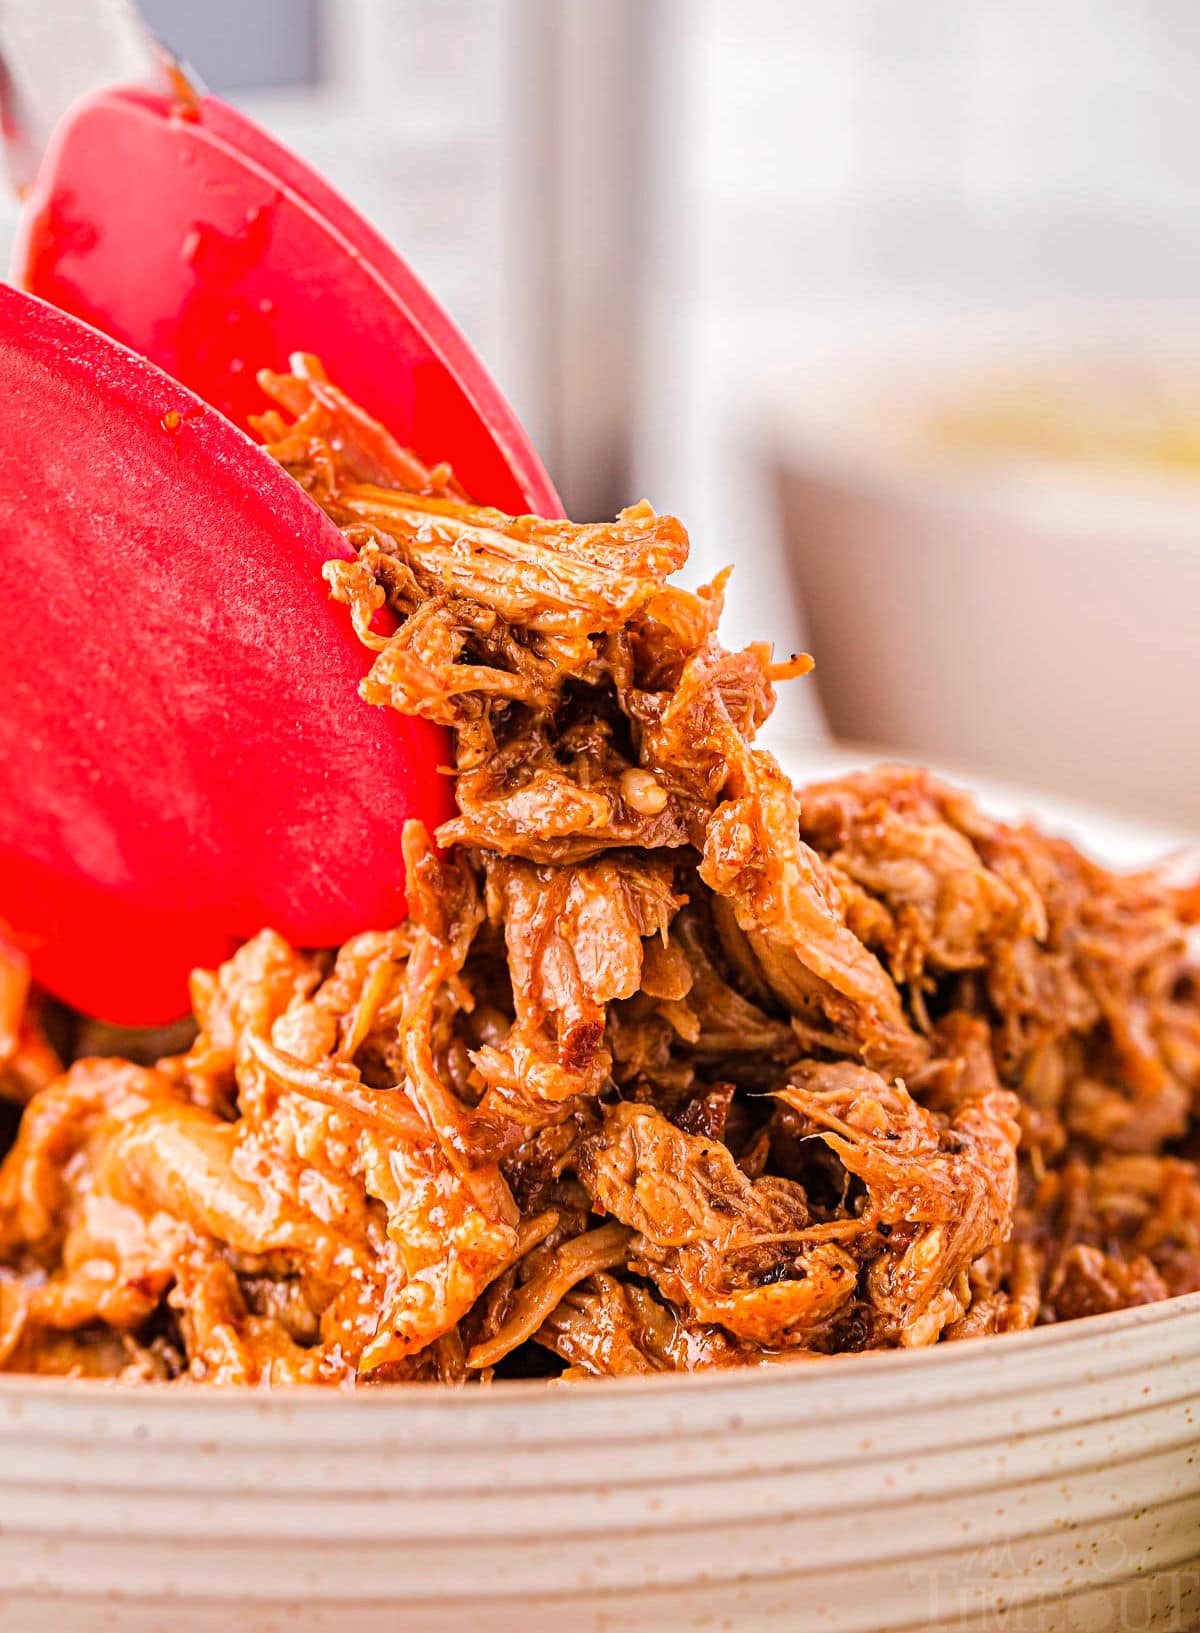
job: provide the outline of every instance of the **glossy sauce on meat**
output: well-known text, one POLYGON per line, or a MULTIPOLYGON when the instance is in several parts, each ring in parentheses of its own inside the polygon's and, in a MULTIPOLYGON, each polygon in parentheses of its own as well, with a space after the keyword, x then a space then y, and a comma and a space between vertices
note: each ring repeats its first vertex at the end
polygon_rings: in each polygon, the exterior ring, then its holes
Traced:
POLYGON ((194 1031, 179 1041, 121 1040, 59 1019, 61 1061, 18 959, 0 965, 0 1089, 16 1132, 0 1171, 0 1367, 65 1374, 252 1384, 487 1380, 499 1372, 565 1378, 763 1364, 870 1348, 928 1345, 1155 1300, 1200 1287, 1200 1183, 1194 1158, 1200 1088, 1200 1008, 1189 938, 1200 895, 1155 874, 1118 877, 1032 829, 1005 827, 924 773, 887 768, 798 791, 754 740, 778 684, 809 664, 718 643, 723 579, 693 593, 670 582, 688 555, 683 526, 638 504, 607 525, 514 518, 468 503, 447 468, 425 469, 301 357, 290 375, 262 377, 277 406, 260 424, 270 450, 343 530, 358 559, 328 565, 327 581, 374 655, 363 697, 453 729, 458 815, 433 837, 412 825, 405 838, 411 920, 328 952, 292 948, 267 928, 221 969, 193 977, 194 1031), (385 602, 397 621, 389 637, 370 629, 385 602))

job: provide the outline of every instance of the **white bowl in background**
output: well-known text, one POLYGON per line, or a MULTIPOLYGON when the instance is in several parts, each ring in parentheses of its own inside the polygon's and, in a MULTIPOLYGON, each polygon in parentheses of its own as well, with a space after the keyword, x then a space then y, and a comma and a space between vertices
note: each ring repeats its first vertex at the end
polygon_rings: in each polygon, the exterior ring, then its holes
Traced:
MULTIPOLYGON (((952 1628, 961 1633, 1107 1633, 1200 1627, 1200 1294, 1056 1327, 911 1352, 795 1362, 794 1366, 706 1376, 460 1391, 420 1385, 342 1395, 317 1391, 216 1393, 0 1377, 0 1627, 9 1633, 246 1633, 652 1633, 807 1633, 952 1628)), ((1118 863, 1139 865, 1178 837, 992 785, 986 800, 1003 815, 1030 812, 1118 863)), ((801 780, 840 772, 859 756, 807 745, 784 760, 801 780)))
POLYGON ((985 394, 1008 374, 1075 383, 1082 400, 1092 377, 1098 394, 1173 389, 1200 421, 1200 342, 1194 314, 1165 329, 1133 314, 1122 325, 1065 317, 935 325, 900 348, 880 341, 876 356, 831 358, 794 373, 771 420, 771 440, 781 519, 817 664, 815 679, 833 733, 842 738, 899 743, 927 756, 976 764, 1067 793, 1194 824, 1200 817, 1200 755, 1193 750, 1195 697, 1200 680, 1200 467, 1193 472, 1067 460, 1036 454, 974 458, 932 449, 922 428, 973 386, 985 394))

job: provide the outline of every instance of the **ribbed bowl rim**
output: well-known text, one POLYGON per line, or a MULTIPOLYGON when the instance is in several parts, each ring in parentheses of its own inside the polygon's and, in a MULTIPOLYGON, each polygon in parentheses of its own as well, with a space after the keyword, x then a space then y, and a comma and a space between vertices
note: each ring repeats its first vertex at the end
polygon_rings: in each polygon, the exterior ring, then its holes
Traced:
POLYGON ((39 1431, 77 1433, 81 1414, 115 1429, 130 1420, 175 1437, 210 1439, 220 1423, 249 1417, 268 1435, 274 1427, 294 1436, 298 1420, 341 1419, 348 1430, 393 1414, 459 1441, 461 1430, 477 1445, 492 1422, 499 1440, 510 1441, 515 1415, 556 1438, 571 1428, 601 1432, 617 1417, 668 1433, 687 1432, 688 1417, 712 1430, 745 1426, 750 1405, 768 1406, 774 1422, 829 1419, 852 1407, 859 1420, 891 1416, 899 1406, 932 1412, 977 1395, 993 1410, 1004 1400, 1135 1374, 1177 1376, 1181 1395, 1200 1395, 1200 1295, 1199 1291, 1150 1304, 1016 1333, 980 1337, 930 1348, 796 1359, 776 1365, 708 1372, 584 1380, 565 1385, 539 1380, 497 1380, 486 1386, 416 1383, 341 1390, 301 1385, 284 1389, 238 1386, 209 1389, 184 1382, 166 1386, 103 1380, 71 1380, 21 1375, 0 1375, 0 1439, 25 1419, 26 1407, 36 1412, 39 1431))

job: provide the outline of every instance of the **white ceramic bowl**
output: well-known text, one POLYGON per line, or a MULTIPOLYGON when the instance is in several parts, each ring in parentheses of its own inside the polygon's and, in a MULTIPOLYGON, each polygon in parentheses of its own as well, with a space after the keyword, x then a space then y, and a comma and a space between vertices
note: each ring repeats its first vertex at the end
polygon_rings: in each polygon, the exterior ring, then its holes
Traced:
MULTIPOLYGON (((817 663, 815 678, 832 730, 837 737, 904 744, 928 756, 988 765, 999 774, 1187 822, 1200 823, 1200 756, 1190 752, 1200 619, 1200 470, 1186 474, 1013 455, 983 466, 931 454, 913 429, 975 383, 981 392, 1009 366, 1084 381, 1097 356, 1113 371, 1124 357, 1157 368, 1148 322, 1116 339, 1064 321, 1058 328, 936 325, 894 358, 882 342, 876 361, 829 361, 792 382, 772 423, 781 523, 817 663)), ((1200 351, 1193 313, 1187 338, 1177 335, 1191 405, 1200 410, 1200 351)))
MULTIPOLYGON (((421 1386, 345 1397, 316 1391, 223 1394, 0 1378, 0 1629, 13 1633, 469 1633, 678 1633, 687 1630, 1013 1629, 1065 1633, 1200 1627, 1200 1295, 1053 1328, 910 1353, 870 1355, 743 1373, 558 1387, 518 1384, 462 1393, 421 1386)), ((1094 836, 1114 860, 1140 862, 1164 836, 1098 819, 1094 836)), ((989 788, 991 804, 1038 807, 1048 821, 1080 832, 1079 811, 989 788)), ((805 778, 842 768, 844 756, 809 748, 790 759, 805 778)))

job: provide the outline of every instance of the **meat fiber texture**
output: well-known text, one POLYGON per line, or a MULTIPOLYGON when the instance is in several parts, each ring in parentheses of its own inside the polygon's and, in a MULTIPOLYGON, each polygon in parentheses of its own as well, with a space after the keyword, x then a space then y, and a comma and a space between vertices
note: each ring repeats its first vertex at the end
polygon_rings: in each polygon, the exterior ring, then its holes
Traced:
POLYGON ((692 594, 670 582, 688 555, 685 529, 641 503, 605 526, 511 517, 469 504, 445 466, 429 470, 346 400, 311 357, 262 380, 277 405, 260 424, 270 451, 344 531, 358 558, 328 565, 328 584, 375 655, 361 692, 369 702, 443 722, 453 733, 458 814, 435 835, 408 827, 409 921, 326 952, 293 948, 268 928, 193 986, 194 1024, 177 1037, 124 1037, 54 1011, 29 991, 18 959, 0 967, 0 1083, 16 1131, 0 1172, 0 1365, 12 1370, 223 1384, 354 1384, 637 1374, 780 1362, 993 1334, 1164 1298, 1200 1287, 1200 1183, 1194 1158, 1200 1085, 1200 1006, 1189 937, 1200 895, 1163 874, 1113 875, 1059 840, 988 820, 969 798, 919 771, 884 768, 798 791, 755 740, 779 681, 804 673, 808 660, 719 645, 722 579, 692 594), (395 633, 371 628, 386 603, 395 633))

